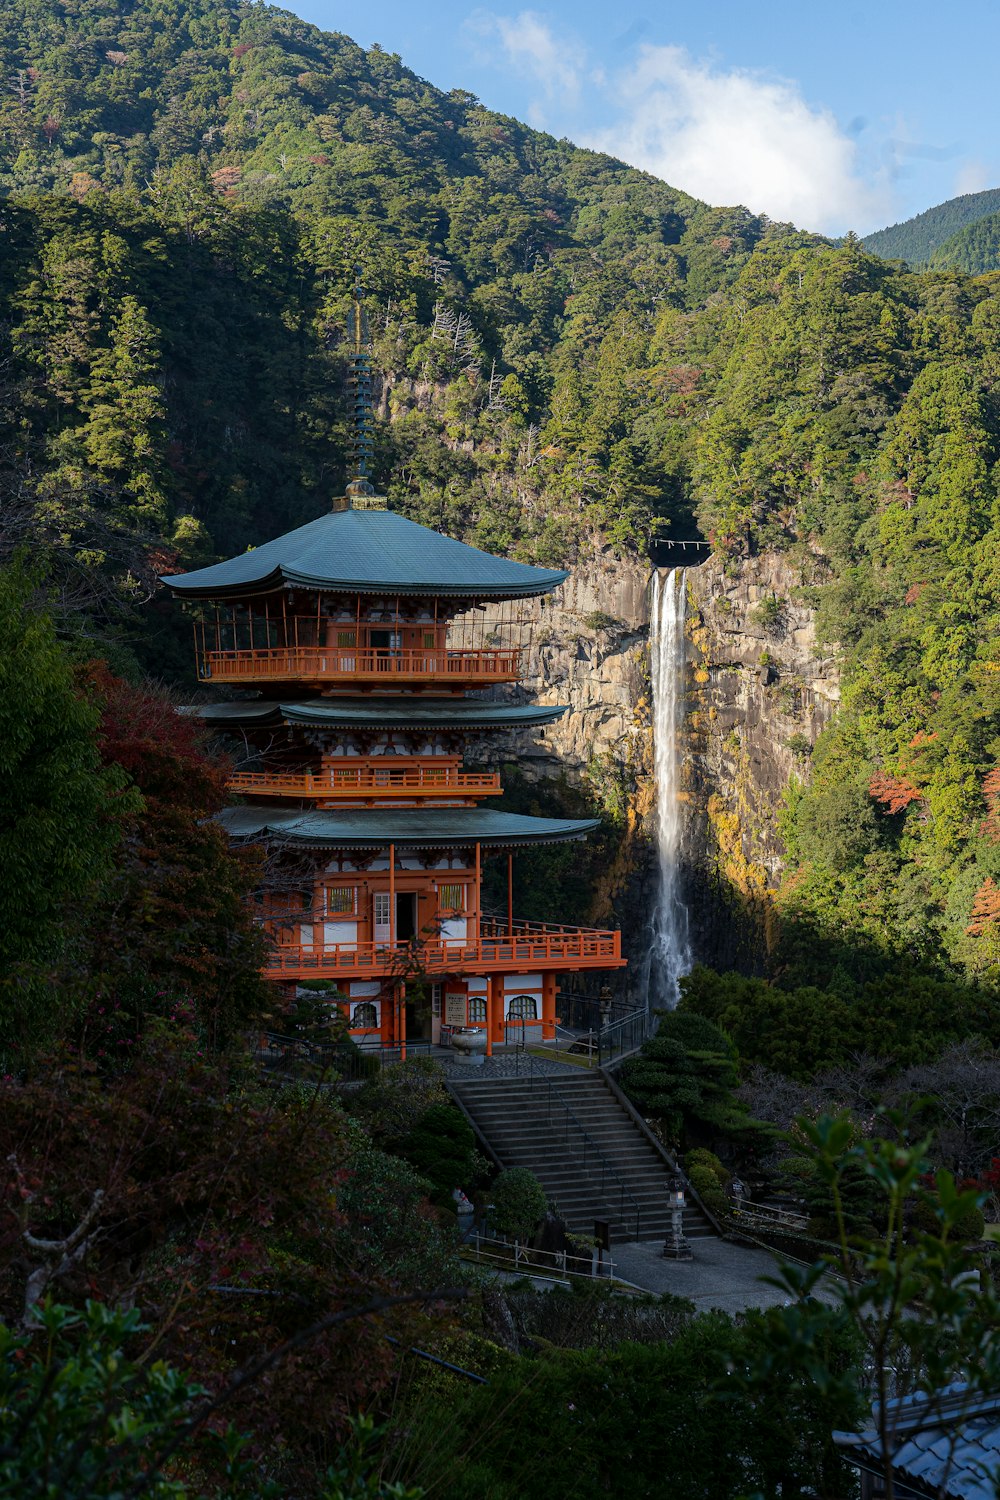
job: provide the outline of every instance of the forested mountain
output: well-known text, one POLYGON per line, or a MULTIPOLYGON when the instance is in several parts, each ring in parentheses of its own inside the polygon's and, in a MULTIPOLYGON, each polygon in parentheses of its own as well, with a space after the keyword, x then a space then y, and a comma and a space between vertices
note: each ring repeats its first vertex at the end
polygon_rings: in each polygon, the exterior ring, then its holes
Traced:
POLYGON ((1000 210, 1000 189, 991 189, 977 193, 961 195, 933 207, 910 219, 867 235, 863 241, 866 249, 887 259, 902 259, 917 268, 925 267, 935 261, 935 253, 953 236, 977 221, 1000 210))
POLYGON ((931 261, 932 267, 957 269, 975 275, 990 271, 1000 270, 1000 212, 994 212, 974 222, 950 237, 934 251, 931 261))
MULTIPOLYGON (((790 551, 846 671, 843 712, 816 750, 812 786, 795 791, 785 830, 794 872, 782 896, 785 974, 830 979, 821 943, 836 944, 845 986, 859 967, 906 962, 991 979, 999 957, 995 769, 1000 758, 1000 532, 1000 286, 947 270, 918 274, 876 258, 851 239, 839 248, 737 209, 712 209, 643 174, 485 111, 469 94, 435 92, 388 55, 321 32, 280 11, 229 0, 13 0, 0 19, 6 78, 1 124, 7 189, 0 242, 4 544, 28 536, 67 596, 120 615, 153 566, 171 555, 186 563, 254 544, 319 512, 343 483, 343 338, 354 263, 364 263, 382 387, 379 476, 402 509, 484 546, 541 560, 567 560, 594 530, 616 548, 645 551, 657 527, 700 525, 737 569, 742 555, 766 545, 790 551)), ((165 637, 150 651, 149 611, 133 642, 161 674, 172 671, 165 637)))

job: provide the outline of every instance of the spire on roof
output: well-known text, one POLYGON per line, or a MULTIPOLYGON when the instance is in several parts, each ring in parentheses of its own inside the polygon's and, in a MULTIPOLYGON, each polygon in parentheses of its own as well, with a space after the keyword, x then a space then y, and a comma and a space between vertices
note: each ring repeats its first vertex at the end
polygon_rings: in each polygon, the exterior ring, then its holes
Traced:
POLYGON ((362 301, 363 291, 361 281, 362 267, 357 265, 352 308, 348 318, 348 333, 353 343, 350 378, 352 411, 350 429, 349 457, 352 474, 346 493, 349 498, 374 496, 375 492, 371 479, 374 465, 373 444, 374 421, 372 397, 372 380, 370 356, 370 333, 367 315, 362 301))

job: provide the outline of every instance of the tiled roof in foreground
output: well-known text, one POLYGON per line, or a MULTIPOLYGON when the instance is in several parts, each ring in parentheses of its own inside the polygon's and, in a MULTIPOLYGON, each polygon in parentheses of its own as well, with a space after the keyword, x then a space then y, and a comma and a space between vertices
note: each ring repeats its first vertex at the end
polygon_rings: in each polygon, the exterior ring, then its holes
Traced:
POLYGON ((559 820, 518 815, 483 809, 368 809, 340 812, 285 810, 274 807, 233 807, 220 812, 218 820, 234 840, 272 837, 281 843, 314 847, 380 849, 389 847, 432 848, 478 843, 492 847, 510 847, 561 842, 582 838, 598 827, 598 820, 559 820))
POLYGON ((335 592, 501 599, 542 595, 557 587, 568 576, 564 571, 539 568, 488 554, 387 510, 337 510, 234 558, 187 573, 162 577, 160 581, 179 597, 202 599, 235 599, 290 586, 335 592))
POLYGON ((442 731, 521 728, 544 725, 555 721, 567 711, 564 705, 515 704, 503 701, 469 698, 434 698, 401 694, 397 696, 347 697, 325 697, 299 701, 252 700, 194 705, 184 711, 217 728, 243 728, 275 726, 283 723, 342 729, 356 728, 438 730, 442 731))

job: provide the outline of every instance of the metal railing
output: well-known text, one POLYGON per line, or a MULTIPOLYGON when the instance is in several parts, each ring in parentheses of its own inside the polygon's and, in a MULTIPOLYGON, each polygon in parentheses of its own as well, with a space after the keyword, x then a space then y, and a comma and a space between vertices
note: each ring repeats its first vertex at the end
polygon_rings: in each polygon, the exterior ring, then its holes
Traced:
POLYGON ((628 1228, 629 1221, 626 1206, 627 1199, 635 1216, 634 1239, 639 1239, 641 1230, 641 1207, 628 1185, 617 1170, 604 1155, 599 1144, 578 1118, 568 1103, 553 1090, 554 1079, 552 1075, 541 1071, 531 1053, 525 1052, 524 1057, 532 1094, 538 1084, 544 1086, 546 1094, 546 1116, 549 1124, 553 1125, 553 1110, 562 1111, 565 1144, 568 1140, 571 1126, 583 1141, 583 1154, 582 1165, 586 1171, 591 1160, 600 1165, 600 1196, 606 1198, 608 1181, 613 1182, 618 1192, 619 1220, 628 1228))
POLYGON ((317 681, 346 680, 434 680, 503 681, 516 680, 519 674, 520 648, 482 649, 409 649, 302 646, 202 651, 198 655, 198 674, 201 679, 225 683, 306 678, 317 681))
POLYGON ((646 1039, 652 1035, 655 1027, 655 1019, 647 1010, 638 1010, 602 1028, 596 1035, 596 1048, 598 1065, 606 1066, 636 1051, 646 1039))
POLYGON ((399 1062, 434 1055, 434 1046, 429 1040, 417 1039, 403 1043, 377 1043, 372 1045, 346 1046, 342 1043, 322 1043, 268 1031, 259 1037, 252 1049, 252 1055, 265 1072, 277 1077, 323 1079, 330 1082, 360 1082, 399 1062))

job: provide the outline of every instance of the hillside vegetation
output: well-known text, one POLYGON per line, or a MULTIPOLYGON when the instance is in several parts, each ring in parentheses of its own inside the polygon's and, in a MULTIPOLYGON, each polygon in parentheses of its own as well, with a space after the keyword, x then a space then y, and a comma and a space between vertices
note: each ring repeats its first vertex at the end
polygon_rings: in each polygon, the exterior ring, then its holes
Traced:
POLYGON ((863 241, 866 249, 885 258, 905 260, 915 268, 925 267, 934 261, 936 253, 948 240, 979 220, 1000 210, 1000 189, 990 189, 977 193, 961 195, 933 207, 910 219, 867 235, 863 241))
POLYGON ((409 514, 489 548, 543 561, 569 560, 589 536, 642 553, 659 528, 700 526, 735 568, 756 548, 789 550, 846 672, 843 711, 815 750, 811 786, 794 787, 783 825, 791 862, 774 965, 783 982, 833 984, 855 999, 871 976, 913 970, 993 986, 1000 954, 998 771, 1000 760, 1000 532, 1000 298, 997 280, 941 271, 919 274, 872 256, 854 239, 838 247, 736 209, 712 209, 645 175, 486 111, 469 94, 436 92, 388 55, 318 31, 281 11, 226 1, 15 0, 0 19, 4 67, 17 84, 4 95, 0 435, 6 543, 24 536, 47 555, 64 599, 125 620, 138 653, 167 675, 187 657, 128 610, 153 564, 198 562, 254 544, 319 512, 343 484, 343 334, 354 264, 363 262, 383 388, 378 459, 382 483, 409 514))

